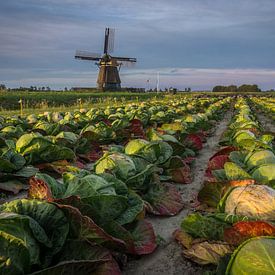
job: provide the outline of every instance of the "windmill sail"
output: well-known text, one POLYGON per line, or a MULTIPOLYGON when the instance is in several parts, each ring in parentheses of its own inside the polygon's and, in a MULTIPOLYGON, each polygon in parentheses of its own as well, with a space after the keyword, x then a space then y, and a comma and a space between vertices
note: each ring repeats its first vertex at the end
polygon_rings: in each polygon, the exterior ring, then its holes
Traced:
POLYGON ((99 72, 97 82, 99 90, 119 90, 121 89, 119 73, 119 70, 122 65, 130 66, 128 65, 136 63, 136 58, 122 57, 114 57, 110 55, 114 48, 114 40, 115 30, 110 28, 105 28, 105 34, 103 55, 98 54, 85 51, 77 51, 74 58, 85 60, 98 61, 95 63, 99 68, 99 72))
POLYGON ((114 50, 114 43, 115 33, 115 29, 113 29, 109 28, 109 32, 108 47, 108 53, 112 53, 114 50))
POLYGON ((114 46, 114 38, 115 30, 110 28, 106 28, 105 30, 105 34, 104 49, 104 54, 107 54, 113 52, 114 46))
POLYGON ((77 50, 75 54, 75 58, 77 59, 88 60, 92 60, 99 61, 101 57, 101 55, 96 53, 92 53, 87 51, 81 51, 77 50))

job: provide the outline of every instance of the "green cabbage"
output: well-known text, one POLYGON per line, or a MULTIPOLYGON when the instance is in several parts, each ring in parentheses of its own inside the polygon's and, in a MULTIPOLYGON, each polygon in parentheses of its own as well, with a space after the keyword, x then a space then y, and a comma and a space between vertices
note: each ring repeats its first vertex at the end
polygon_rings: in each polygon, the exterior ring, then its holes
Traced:
POLYGON ((275 156, 273 152, 269 150, 262 150, 254 152, 253 153, 248 155, 245 160, 246 164, 248 168, 251 168, 262 165, 263 164, 267 164, 271 163, 275 164, 275 156))
POLYGON ((107 154, 97 161, 95 168, 95 172, 98 174, 104 173, 106 172, 110 172, 119 178, 119 179, 126 180, 132 176, 136 175, 136 168, 134 163, 132 159, 128 156, 124 154, 117 152, 115 152, 111 154, 107 154))
POLYGON ((3 231, 0 231, 0 270, 1 274, 9 275, 20 274, 28 273, 30 270, 30 258, 29 253, 23 241, 20 239, 3 231))
POLYGON ((131 141, 125 146, 125 153, 129 155, 132 155, 138 153, 140 149, 142 149, 145 145, 149 144, 149 142, 145 140, 141 139, 135 139, 131 141))
POLYGON ((160 164, 162 164, 166 162, 173 154, 173 149, 167 142, 161 141, 153 141, 140 148, 134 153, 135 155, 143 158, 151 163, 160 164))
POLYGON ((245 216, 252 218, 263 220, 275 221, 275 190, 265 185, 250 185, 246 186, 242 186, 234 188, 225 195, 224 208, 225 213, 232 215, 236 215, 245 216))
POLYGON ((227 267, 226 272, 227 275, 253 274, 254 275, 263 275, 261 274, 270 275, 275 274, 275 237, 257 237, 248 240, 238 247, 233 254, 227 267))
POLYGON ((271 186, 271 187, 275 188, 275 163, 271 163, 273 164, 264 164, 257 168, 253 171, 252 176, 257 182, 271 186))

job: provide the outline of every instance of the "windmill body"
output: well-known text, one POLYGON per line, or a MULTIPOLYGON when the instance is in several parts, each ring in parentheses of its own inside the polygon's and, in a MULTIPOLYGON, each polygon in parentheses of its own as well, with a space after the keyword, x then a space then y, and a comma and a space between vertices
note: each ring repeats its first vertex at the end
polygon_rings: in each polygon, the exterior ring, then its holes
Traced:
POLYGON ((76 59, 95 61, 99 68, 99 72, 97 80, 97 85, 98 89, 102 91, 113 90, 121 90, 121 81, 119 75, 120 66, 125 65, 132 64, 136 62, 136 58, 120 57, 115 57, 108 54, 113 51, 114 43, 114 29, 106 28, 105 33, 104 52, 102 56, 101 55, 88 52, 84 51, 77 51, 75 55, 76 59))

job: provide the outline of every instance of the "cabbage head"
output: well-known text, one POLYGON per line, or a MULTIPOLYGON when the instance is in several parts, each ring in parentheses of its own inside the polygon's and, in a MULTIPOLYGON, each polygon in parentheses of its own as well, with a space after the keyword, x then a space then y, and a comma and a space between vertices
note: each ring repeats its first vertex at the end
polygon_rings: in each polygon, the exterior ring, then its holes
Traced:
POLYGON ((251 153, 247 156, 245 161, 248 168, 251 168, 262 165, 262 164, 273 163, 275 164, 275 156, 273 152, 269 150, 262 150, 251 153))
POLYGON ((136 174, 136 168, 133 160, 128 156, 122 153, 116 152, 115 152, 111 154, 105 154, 102 158, 98 160, 96 164, 95 169, 96 174, 108 173, 109 172, 117 177, 122 180, 126 180, 136 174))
POLYGON ((247 216, 248 217, 263 220, 271 221, 275 221, 275 190, 268 186, 264 185, 250 185, 246 186, 240 186, 230 190, 228 195, 226 194, 224 209, 225 213, 233 215, 247 216))
POLYGON ((226 270, 226 274, 229 275, 250 274, 261 275, 263 274, 268 275, 275 274, 275 237, 257 237, 248 240, 239 246, 232 255, 229 263, 226 270))

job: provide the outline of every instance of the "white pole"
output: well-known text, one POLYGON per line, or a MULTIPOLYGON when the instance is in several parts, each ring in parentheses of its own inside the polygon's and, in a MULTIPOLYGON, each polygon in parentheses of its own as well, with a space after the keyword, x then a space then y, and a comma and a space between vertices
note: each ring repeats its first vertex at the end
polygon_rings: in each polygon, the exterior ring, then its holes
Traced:
POLYGON ((159 71, 157 74, 157 92, 159 92, 159 81, 160 83, 159 75, 159 71))

